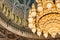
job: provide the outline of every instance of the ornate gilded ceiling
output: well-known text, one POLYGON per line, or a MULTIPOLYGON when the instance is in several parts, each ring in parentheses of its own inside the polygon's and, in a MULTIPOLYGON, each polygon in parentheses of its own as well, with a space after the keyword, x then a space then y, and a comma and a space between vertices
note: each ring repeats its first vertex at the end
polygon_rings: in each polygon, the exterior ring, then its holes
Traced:
POLYGON ((3 0, 0 0, 0 6, 1 4, 0 9, 1 10, 0 14, 1 12, 0 16, 3 21, 0 22, 1 26, 2 25, 8 30, 12 32, 17 34, 18 35, 31 38, 35 38, 40 39, 41 36, 41 39, 46 38, 48 38, 50 34, 52 38, 55 38, 57 34, 60 35, 60 0, 34 0, 36 1, 32 0, 34 1, 30 0, 26 1, 28 0, 12 0, 14 1, 10 0, 5 0, 7 1, 3 0), (8 28, 7 26, 8 24, 8 28))

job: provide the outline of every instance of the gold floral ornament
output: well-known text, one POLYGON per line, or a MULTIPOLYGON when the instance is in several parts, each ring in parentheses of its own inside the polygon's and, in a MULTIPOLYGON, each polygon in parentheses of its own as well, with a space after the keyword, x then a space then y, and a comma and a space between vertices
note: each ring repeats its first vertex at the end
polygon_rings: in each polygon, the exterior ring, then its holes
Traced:
POLYGON ((42 30, 40 26, 39 25, 38 21, 41 16, 40 16, 43 12, 43 2, 42 4, 41 0, 36 0, 37 4, 37 11, 36 20, 37 30, 37 34, 40 38, 42 30))
POLYGON ((28 22, 29 22, 28 26, 32 31, 34 34, 36 31, 36 27, 35 23, 36 19, 35 20, 36 15, 36 11, 35 6, 36 5, 32 4, 32 9, 30 9, 29 13, 28 22))
POLYGON ((35 31, 40 38, 40 36, 43 31, 43 35, 46 39, 49 35, 47 34, 50 34, 54 39, 58 32, 59 36, 60 34, 60 13, 59 15, 60 11, 60 1, 59 0, 55 0, 55 5, 52 0, 41 0, 43 1, 39 0, 36 0, 37 4, 37 10, 34 5, 35 4, 32 4, 32 8, 30 9, 28 19, 29 23, 28 26, 31 30, 34 34, 35 33, 35 31))

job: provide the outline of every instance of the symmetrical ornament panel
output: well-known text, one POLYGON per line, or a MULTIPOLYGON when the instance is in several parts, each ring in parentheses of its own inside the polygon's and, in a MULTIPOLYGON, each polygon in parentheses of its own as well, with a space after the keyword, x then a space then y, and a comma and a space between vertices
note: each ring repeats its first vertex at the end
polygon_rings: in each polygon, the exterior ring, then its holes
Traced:
POLYGON ((29 23, 28 27, 32 30, 33 33, 37 33, 38 36, 42 35, 43 32, 43 36, 46 38, 47 38, 49 33, 54 39, 56 35, 59 34, 60 34, 60 1, 59 0, 55 0, 53 3, 53 0, 36 0, 37 4, 37 9, 34 4, 32 4, 32 8, 30 9, 28 19, 29 23))

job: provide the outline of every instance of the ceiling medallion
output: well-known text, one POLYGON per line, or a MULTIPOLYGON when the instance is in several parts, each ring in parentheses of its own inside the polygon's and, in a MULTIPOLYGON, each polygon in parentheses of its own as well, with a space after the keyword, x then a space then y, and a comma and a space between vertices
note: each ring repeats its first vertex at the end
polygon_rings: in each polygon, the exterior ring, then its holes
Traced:
POLYGON ((36 9, 34 4, 32 4, 32 7, 29 12, 28 21, 29 22, 28 26, 31 30, 33 33, 37 33, 37 34, 40 38, 40 34, 41 36, 43 31, 43 35, 46 39, 48 36, 49 33, 54 39, 55 37, 57 34, 57 33, 60 34, 60 13, 59 15, 60 11, 59 12, 60 8, 60 1, 56 0, 54 1, 57 3, 54 4, 52 0, 41 0, 43 1, 39 0, 36 0, 37 4, 37 8, 36 9))

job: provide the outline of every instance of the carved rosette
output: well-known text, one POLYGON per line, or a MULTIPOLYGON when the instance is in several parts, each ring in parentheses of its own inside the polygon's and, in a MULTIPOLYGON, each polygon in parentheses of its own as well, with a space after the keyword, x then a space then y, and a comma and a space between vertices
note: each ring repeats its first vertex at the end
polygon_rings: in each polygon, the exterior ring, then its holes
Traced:
MULTIPOLYGON (((35 31, 39 37, 42 33, 43 32, 43 36, 46 38, 48 37, 48 34, 50 34, 54 39, 57 34, 57 33, 60 34, 60 11, 59 10, 60 10, 60 1, 59 0, 55 0, 55 5, 52 0, 42 0, 42 1, 41 0, 36 0, 37 3, 37 9, 35 8, 36 9, 36 18, 35 19, 36 22, 35 22, 35 27, 37 28, 31 32, 35 31), (37 30, 36 32, 35 30, 37 30)), ((33 14, 32 16, 35 15, 33 14)), ((34 9, 33 7, 32 9, 34 9)), ((32 13, 29 13, 32 14, 32 13)), ((33 25, 32 28, 33 28, 33 25)), ((33 5, 32 5, 33 6, 33 5)), ((30 16, 31 16, 31 15, 30 16)), ((29 23, 30 24, 30 23, 29 23)), ((30 26, 31 27, 31 26, 30 26)))

